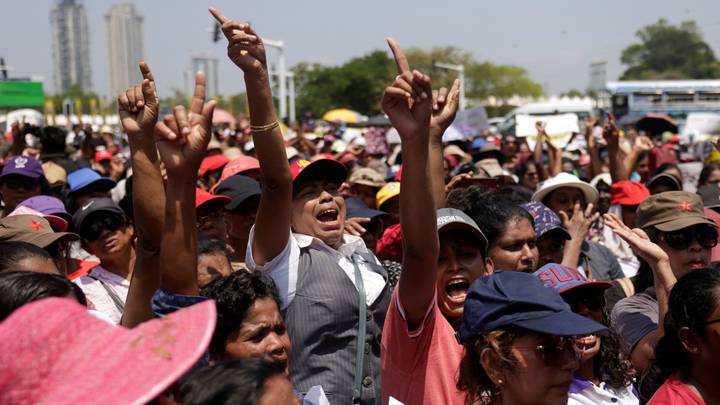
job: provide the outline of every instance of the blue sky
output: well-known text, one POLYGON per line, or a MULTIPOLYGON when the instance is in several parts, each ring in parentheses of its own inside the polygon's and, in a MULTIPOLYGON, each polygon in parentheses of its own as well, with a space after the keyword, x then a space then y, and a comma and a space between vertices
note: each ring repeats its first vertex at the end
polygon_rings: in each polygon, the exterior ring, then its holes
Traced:
MULTIPOLYGON (((213 24, 206 7, 215 6, 232 18, 251 21, 262 37, 285 40, 288 67, 302 61, 337 64, 375 49, 387 49, 383 38, 394 35, 402 46, 430 47, 452 45, 473 53, 478 60, 519 65, 527 69, 532 79, 542 84, 547 94, 554 94, 574 88, 584 89, 588 85, 589 63, 596 61, 608 61, 608 80, 616 79, 623 69, 619 61, 620 51, 633 41, 636 30, 663 17, 674 23, 690 19, 697 21, 707 42, 720 54, 720 0, 608 0, 604 1, 566 0, 512 0, 489 2, 484 0, 414 1, 365 0, 358 2, 322 0, 289 1, 185 0, 147 0, 134 2, 144 19, 146 59, 155 73, 161 95, 184 86, 183 72, 188 70, 190 53, 207 52, 220 58, 220 90, 224 95, 243 91, 242 74, 226 59, 224 43, 212 44, 207 30, 213 24)), ((46 91, 54 92, 51 63, 52 46, 49 16, 54 0, 9 0, 3 6, 4 21, 0 26, 0 53, 15 70, 11 74, 44 76, 46 91)), ((94 87, 99 94, 107 94, 107 76, 104 15, 117 0, 85 0, 90 29, 90 54, 94 87)))

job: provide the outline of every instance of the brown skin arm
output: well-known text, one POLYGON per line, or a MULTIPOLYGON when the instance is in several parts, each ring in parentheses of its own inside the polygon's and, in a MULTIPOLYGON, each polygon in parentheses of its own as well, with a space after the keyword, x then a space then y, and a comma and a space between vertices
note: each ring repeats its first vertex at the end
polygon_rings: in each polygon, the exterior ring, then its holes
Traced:
MULTIPOLYGON (((263 265, 281 253, 287 244, 292 220, 291 212, 292 204, 292 178, 285 149, 284 141, 279 126, 270 130, 253 132, 253 137, 256 154, 260 164, 262 192, 255 224, 252 246, 253 260, 258 265, 263 265)), ((210 12, 221 25, 223 32, 228 40, 228 57, 243 71, 248 99, 251 124, 255 126, 263 126, 277 121, 270 87, 264 46, 262 41, 249 25, 231 20, 214 8, 210 8, 210 12)))
POLYGON ((422 321, 426 311, 434 297, 437 272, 436 264, 439 250, 436 223, 435 204, 431 187, 429 157, 430 120, 432 108, 432 91, 429 77, 417 71, 411 71, 403 52, 394 40, 390 38, 388 42, 394 55, 399 74, 392 86, 386 88, 382 102, 383 109, 400 135, 404 154, 404 168, 401 184, 400 205, 400 224, 404 235, 403 246, 403 269, 398 286, 398 292, 409 328, 416 329, 422 321))
POLYGON ((140 69, 144 79, 142 83, 129 89, 118 97, 118 105, 121 122, 128 136, 133 172, 133 196, 134 228, 137 236, 136 257, 135 265, 120 325, 131 328, 145 321, 153 318, 150 302, 154 293, 160 286, 160 248, 164 217, 165 195, 160 168, 160 161, 155 145, 153 133, 157 120, 159 103, 156 92, 154 79, 146 63, 140 63, 140 69), (135 100, 131 104, 129 94, 135 100))

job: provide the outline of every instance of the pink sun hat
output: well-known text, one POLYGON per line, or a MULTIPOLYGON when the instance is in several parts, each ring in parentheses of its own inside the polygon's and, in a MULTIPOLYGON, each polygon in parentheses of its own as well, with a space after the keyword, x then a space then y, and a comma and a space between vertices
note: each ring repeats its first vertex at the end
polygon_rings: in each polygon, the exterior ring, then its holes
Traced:
POLYGON ((74 301, 64 298, 50 298, 28 304, 17 310, 0 324, 0 404, 52 404, 65 403, 82 404, 99 403, 144 404, 158 396, 193 366, 204 353, 211 339, 216 321, 215 303, 209 300, 175 312, 165 317, 151 320, 131 329, 111 325, 90 315, 86 308, 74 301))

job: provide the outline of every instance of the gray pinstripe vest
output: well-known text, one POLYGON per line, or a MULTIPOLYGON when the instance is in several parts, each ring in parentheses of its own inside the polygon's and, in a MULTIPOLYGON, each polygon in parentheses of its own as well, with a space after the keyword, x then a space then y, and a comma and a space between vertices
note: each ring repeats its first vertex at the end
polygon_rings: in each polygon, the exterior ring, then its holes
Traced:
MULTIPOLYGON (((289 367, 290 375, 295 388, 303 392, 315 385, 321 385, 331 405, 351 404, 355 372, 359 309, 359 293, 352 282, 333 257, 313 247, 302 248, 298 265, 298 276, 296 294, 286 311, 285 318, 292 345, 289 367)), ((361 404, 380 404, 380 352, 381 334, 392 290, 387 283, 381 294, 367 310, 367 322, 363 378, 361 404)), ((355 254, 355 261, 359 256, 387 280, 387 274, 381 266, 376 264, 373 255, 355 254)))

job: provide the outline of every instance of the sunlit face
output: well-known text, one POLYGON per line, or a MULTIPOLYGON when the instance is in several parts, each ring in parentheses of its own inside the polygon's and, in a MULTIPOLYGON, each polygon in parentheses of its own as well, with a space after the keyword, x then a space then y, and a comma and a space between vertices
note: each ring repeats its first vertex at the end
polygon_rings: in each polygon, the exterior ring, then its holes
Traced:
POLYGON ((444 316, 452 321, 461 320, 467 291, 470 285, 476 278, 492 273, 493 269, 492 263, 484 258, 480 243, 468 233, 449 230, 449 231, 440 233, 440 247, 437 266, 438 270, 437 287, 437 301, 440 309, 444 316))
POLYGON ((586 206, 585 198, 583 193, 580 189, 573 187, 560 187, 550 193, 545 199, 545 205, 559 216, 559 212, 564 212, 568 217, 572 217, 573 210, 576 203, 580 203, 580 207, 583 211, 586 206))
POLYGON ((522 405, 565 405, 568 401, 568 390, 573 378, 573 373, 580 366, 572 341, 565 341, 560 338, 547 335, 530 333, 519 337, 514 340, 510 347, 511 354, 516 360, 514 366, 509 370, 487 372, 489 376, 498 375, 504 382, 501 392, 503 403, 522 405))
POLYGON ((311 180, 302 184, 294 194, 292 206, 292 228, 294 232, 312 236, 321 240, 329 246, 336 248, 342 244, 346 211, 344 199, 339 193, 337 185, 327 180, 311 180))
POLYGON ((532 164, 529 164, 525 173, 521 181, 524 186, 533 191, 537 189, 537 186, 539 182, 539 177, 536 165, 532 164))
POLYGON ((291 349, 290 340, 282 316, 274 299, 267 297, 256 299, 249 310, 238 331, 230 335, 225 348, 226 354, 230 359, 253 358, 264 358, 269 361, 283 365, 287 370, 288 357, 291 349))
MULTIPOLYGON (((692 241, 688 247, 684 249, 677 249, 672 247, 665 241, 662 235, 657 243, 668 255, 670 262, 671 269, 677 278, 681 277, 689 271, 705 267, 710 263, 711 253, 711 248, 706 248, 700 245, 696 238, 692 238, 692 241)), ((679 232, 686 231, 692 234, 698 234, 704 231, 697 226, 680 230, 679 232)), ((707 232, 710 226, 704 224, 705 228, 704 232, 707 232)))
POLYGON ((90 253, 98 257, 101 261, 111 260, 127 253, 132 247, 132 241, 134 237, 134 230, 132 225, 123 225, 120 229, 114 230, 109 230, 105 229, 96 240, 91 241, 83 240, 83 247, 90 253))
POLYGON ((488 253, 494 264, 494 268, 498 270, 512 271, 533 272, 537 267, 539 253, 538 252, 534 228, 529 220, 525 218, 513 218, 505 227, 505 232, 491 246, 488 253))

